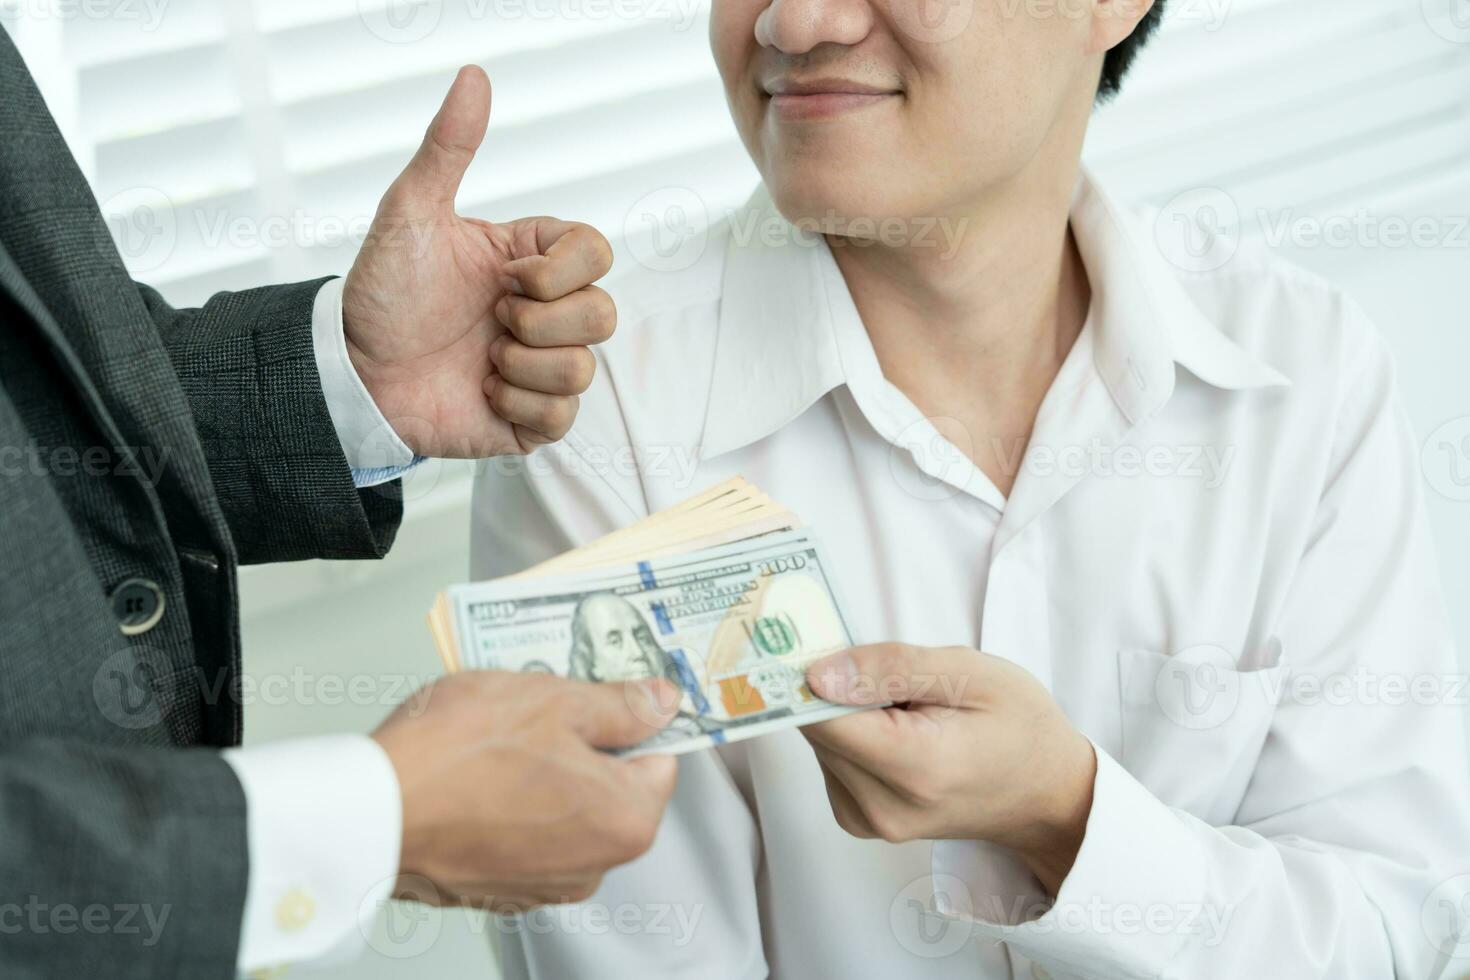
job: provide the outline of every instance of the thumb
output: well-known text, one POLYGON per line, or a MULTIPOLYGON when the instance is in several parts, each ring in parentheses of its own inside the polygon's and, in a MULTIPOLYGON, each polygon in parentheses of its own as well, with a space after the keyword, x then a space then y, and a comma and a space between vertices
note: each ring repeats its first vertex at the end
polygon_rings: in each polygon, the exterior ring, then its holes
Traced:
POLYGON ((586 685, 586 695, 578 709, 575 725, 578 732, 590 746, 607 749, 629 747, 639 743, 666 727, 675 715, 680 700, 675 686, 664 679, 647 679, 640 681, 610 684, 604 683, 586 685))
POLYGON ((452 204, 464 175, 486 134, 491 106, 491 87, 489 78, 481 67, 470 65, 461 68, 435 117, 430 124, 420 147, 397 182, 397 189, 406 196, 421 201, 452 204))
POLYGON ((954 706, 963 705, 966 689, 976 673, 983 665, 983 654, 960 648, 926 648, 900 643, 883 643, 856 647, 814 662, 807 670, 807 681, 813 692, 830 701, 851 705, 873 705, 891 703, 924 703, 954 706))

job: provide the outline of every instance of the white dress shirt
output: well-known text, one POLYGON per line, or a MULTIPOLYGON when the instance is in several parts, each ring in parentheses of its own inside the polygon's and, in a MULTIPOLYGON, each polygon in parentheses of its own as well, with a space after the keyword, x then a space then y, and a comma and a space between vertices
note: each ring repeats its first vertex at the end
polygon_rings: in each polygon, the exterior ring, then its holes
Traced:
MULTIPOLYGON (((237 964, 242 974, 285 963, 345 959, 361 949, 376 910, 391 894, 400 854, 402 809, 399 785, 391 762, 375 741, 364 735, 343 735, 285 741, 223 752, 242 783, 246 800, 249 870, 243 926, 237 964)), ((332 279, 319 290, 313 312, 314 351, 328 409, 359 488, 394 479, 414 463, 414 458, 383 417, 348 359, 342 320, 342 279, 332 279)))
POLYGON ((781 220, 763 193, 709 239, 691 267, 670 273, 642 269, 612 287, 621 320, 570 435, 518 464, 483 469, 474 506, 474 576, 508 574, 740 474, 801 515, 825 541, 857 640, 967 645, 1014 660, 1035 675, 1097 749, 1098 769, 1085 841, 1053 904, 1011 852, 976 841, 890 843, 852 838, 836 826, 813 752, 794 730, 681 758, 675 797, 650 853, 608 876, 591 902, 501 924, 507 978, 1006 977, 1428 977, 1457 949, 1443 908, 1455 909, 1470 842, 1470 800, 1453 657, 1420 496, 1416 443, 1397 404, 1389 353, 1357 308, 1314 276, 1240 255, 1217 273, 1183 273, 1158 252, 1151 216, 1122 209, 1084 176, 1070 217, 1093 291, 1090 315, 1044 402, 1009 499, 961 451, 967 435, 955 420, 928 419, 885 376, 829 247, 781 220))

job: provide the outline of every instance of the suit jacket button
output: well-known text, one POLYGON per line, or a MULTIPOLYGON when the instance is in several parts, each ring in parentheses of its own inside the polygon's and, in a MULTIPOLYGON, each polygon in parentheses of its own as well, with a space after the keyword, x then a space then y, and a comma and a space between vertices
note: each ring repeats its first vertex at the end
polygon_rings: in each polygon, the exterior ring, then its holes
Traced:
POLYGON ((149 632, 162 620, 165 607, 165 595, 157 583, 146 579, 134 578, 123 581, 112 592, 110 601, 114 615, 117 619, 122 633, 127 636, 136 636, 149 632))

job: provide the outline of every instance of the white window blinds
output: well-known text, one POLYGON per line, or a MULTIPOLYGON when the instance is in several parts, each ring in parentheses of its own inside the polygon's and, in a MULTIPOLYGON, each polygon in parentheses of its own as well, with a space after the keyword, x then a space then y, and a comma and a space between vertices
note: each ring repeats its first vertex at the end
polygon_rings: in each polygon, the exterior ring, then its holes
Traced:
MULTIPOLYGON (((615 240, 639 224, 638 202, 667 187, 692 190, 706 214, 677 213, 678 220, 715 219, 743 199, 756 178, 732 130, 707 46, 708 0, 0 0, 0 21, 16 35, 113 222, 114 233, 136 273, 179 302, 196 302, 215 290, 344 271, 382 191, 409 156, 459 64, 482 63, 496 84, 491 133, 459 199, 463 212, 493 218, 545 212, 591 221, 615 240)), ((1470 158, 1470 5, 1464 0, 1171 0, 1164 32, 1143 55, 1119 100, 1100 112, 1088 144, 1087 158, 1121 194, 1162 204, 1188 188, 1223 187, 1247 217, 1267 208, 1326 209, 1380 191, 1454 178, 1470 158)))

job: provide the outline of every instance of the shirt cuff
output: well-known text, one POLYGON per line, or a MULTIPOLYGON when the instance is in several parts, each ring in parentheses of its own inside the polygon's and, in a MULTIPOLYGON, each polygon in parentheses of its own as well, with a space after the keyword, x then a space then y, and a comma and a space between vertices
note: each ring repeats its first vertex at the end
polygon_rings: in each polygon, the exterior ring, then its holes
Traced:
POLYGON ((244 917, 237 963, 241 973, 302 961, 330 962, 346 959, 360 951, 370 933, 378 907, 390 898, 397 873, 402 831, 402 802, 396 774, 385 752, 369 736, 353 735, 290 740, 265 746, 226 750, 221 754, 236 772, 245 793, 249 870, 244 917))
POLYGON ((388 422, 365 387, 350 359, 346 345, 342 306, 344 279, 333 279, 326 282, 317 293, 313 309, 313 340, 318 371, 327 406, 349 466, 354 472, 354 482, 360 487, 375 485, 396 478, 419 461, 388 422))
POLYGON ((1160 977, 1189 938, 1189 927, 1206 900, 1206 855, 1188 817, 1169 809, 1105 752, 1094 746, 1097 758, 1093 804, 1078 857, 1054 901, 1047 900, 1032 877, 1018 883, 1015 866, 998 857, 994 846, 974 841, 938 841, 933 849, 934 909, 941 916, 967 921, 978 936, 1007 943, 1015 952, 1062 975, 1074 974, 1105 978, 1160 977))

